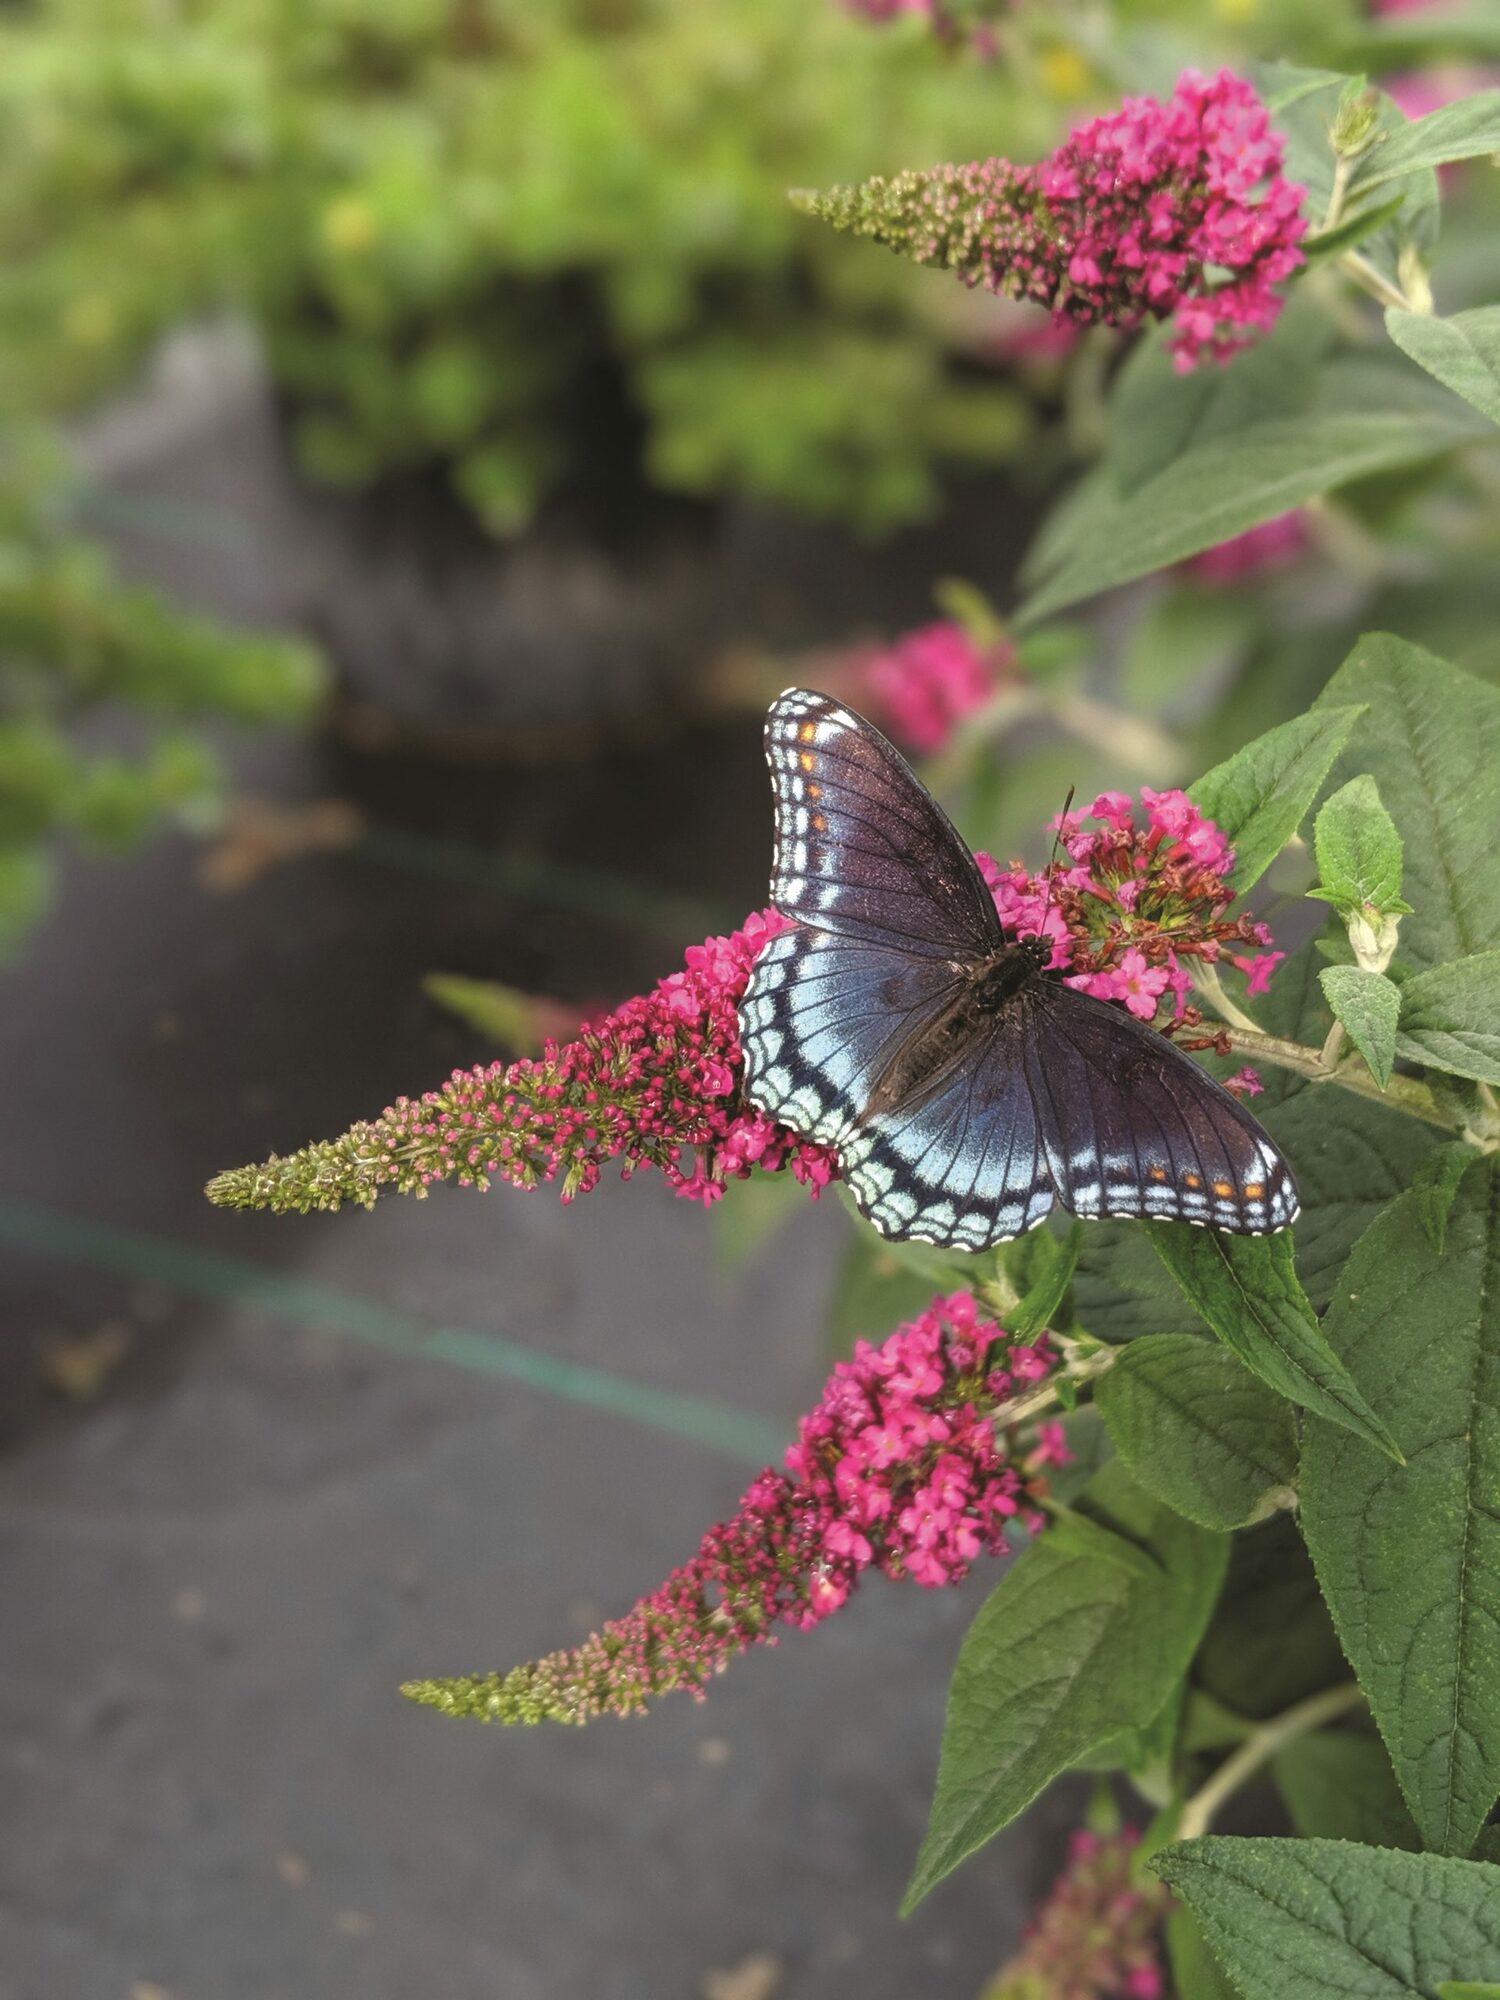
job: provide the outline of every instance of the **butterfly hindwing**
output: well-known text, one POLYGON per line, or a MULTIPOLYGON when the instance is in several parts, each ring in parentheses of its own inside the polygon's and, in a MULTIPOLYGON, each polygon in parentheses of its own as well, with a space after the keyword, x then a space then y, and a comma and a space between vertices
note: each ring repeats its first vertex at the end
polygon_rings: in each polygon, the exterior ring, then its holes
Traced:
POLYGON ((941 1011, 955 989, 955 976, 945 964, 832 933, 799 928, 776 936, 759 956, 739 1009, 748 1093, 753 1102, 781 1124, 818 1143, 839 1144, 851 1126, 881 1070, 899 1045, 941 1011))
POLYGON ((764 737, 775 797, 775 847, 771 899, 782 912, 817 928, 942 960, 985 955, 1003 943, 992 900, 968 850, 943 812, 887 739, 862 719, 824 695, 796 688, 783 693, 769 710, 764 737))
POLYGON ((841 1168, 860 1208, 885 1236, 979 1251, 1032 1229, 1053 1208, 1055 1196, 1039 1121, 1024 1071, 1017 1015, 999 1019, 972 1056, 938 1092, 911 1113, 889 1113, 858 1126, 840 1147, 841 1168))
POLYGON ((1051 1174, 1061 1202, 1076 1215, 1177 1219, 1244 1234, 1269 1234, 1294 1221, 1299 1206, 1291 1174, 1257 1122, 1231 1094, 1164 1037, 1120 1007, 1043 980, 1024 999, 1033 1023, 1025 1039, 1025 1068, 1040 1120, 1051 1174))

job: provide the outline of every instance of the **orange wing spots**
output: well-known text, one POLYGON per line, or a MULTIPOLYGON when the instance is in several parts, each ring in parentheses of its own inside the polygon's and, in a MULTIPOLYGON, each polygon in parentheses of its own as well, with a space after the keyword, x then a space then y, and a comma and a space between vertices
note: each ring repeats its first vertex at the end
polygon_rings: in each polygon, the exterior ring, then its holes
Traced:
POLYGON ((805 788, 807 797, 814 800, 821 799, 823 787, 815 782, 809 782, 805 788))
POLYGON ((1264 1184, 1260 1182, 1246 1184, 1242 1192, 1246 1198, 1252 1200, 1260 1200, 1264 1194, 1264 1184))
POLYGON ((1192 1173, 1188 1173, 1183 1176, 1184 1185, 1190 1189, 1199 1189, 1202 1184, 1200 1176, 1192 1173))
POLYGON ((1165 1182, 1168 1178, 1167 1170, 1157 1165, 1150 1170, 1150 1175, 1152 1180, 1158 1182, 1165 1182))
POLYGON ((803 772, 812 772, 816 767, 816 758, 810 753, 805 751, 799 754, 799 762, 803 772))
POLYGON ((811 721, 805 721, 800 727, 798 732, 799 740, 805 743, 813 743, 816 739, 816 724, 811 721))
POLYGON ((1232 1184, 1226 1181, 1215 1181, 1213 1185, 1213 1193, 1222 1198, 1228 1198, 1232 1196, 1233 1192, 1232 1184))
POLYGON ((826 817, 820 813, 814 813, 811 818, 811 824, 815 831, 821 833, 826 831, 827 825, 826 817))

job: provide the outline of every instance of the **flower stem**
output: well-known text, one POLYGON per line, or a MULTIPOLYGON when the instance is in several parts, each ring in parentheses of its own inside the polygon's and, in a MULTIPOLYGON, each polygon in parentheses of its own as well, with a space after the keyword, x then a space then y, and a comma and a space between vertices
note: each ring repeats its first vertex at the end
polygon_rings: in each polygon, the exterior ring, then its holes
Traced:
POLYGON ((1217 1813, 1280 1749, 1356 1708, 1364 1702, 1364 1694, 1353 1681, 1320 1691, 1256 1727, 1204 1785, 1185 1802, 1175 1833, 1178 1840, 1193 1838, 1208 1831, 1217 1813))

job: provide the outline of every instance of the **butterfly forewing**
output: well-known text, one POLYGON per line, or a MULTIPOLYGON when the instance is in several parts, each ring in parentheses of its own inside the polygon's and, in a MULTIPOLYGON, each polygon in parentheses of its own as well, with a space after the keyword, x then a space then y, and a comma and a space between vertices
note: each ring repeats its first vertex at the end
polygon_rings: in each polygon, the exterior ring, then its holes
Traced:
POLYGON ((925 956, 946 959, 984 956, 1003 942, 993 904, 972 857, 945 814, 917 780, 904 759, 877 729, 826 696, 794 688, 783 693, 769 710, 764 737, 775 796, 775 845, 771 899, 781 911, 820 929, 925 956))
POLYGON ((1296 1219, 1297 1193, 1288 1166, 1249 1112, 1185 1055, 1125 1010, 1067 988, 1006 943, 979 868, 947 818, 894 748, 870 724, 824 695, 791 689, 772 704, 765 732, 777 812, 772 901, 800 927, 776 938, 760 956, 739 1009, 750 1099, 803 1137, 834 1146, 859 1207, 885 1235, 978 1250, 1032 1228, 1058 1200, 1077 1215, 1176 1218, 1243 1234, 1269 1234, 1296 1219), (984 1006, 974 1000, 993 972, 998 980, 984 1006))

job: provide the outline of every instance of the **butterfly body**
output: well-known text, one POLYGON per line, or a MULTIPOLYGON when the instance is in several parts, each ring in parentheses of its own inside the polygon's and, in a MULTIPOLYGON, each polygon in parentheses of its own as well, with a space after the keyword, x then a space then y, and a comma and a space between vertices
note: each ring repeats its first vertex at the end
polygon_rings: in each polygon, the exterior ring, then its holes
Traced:
POLYGON ((1256 1235, 1285 1227, 1298 1210, 1287 1164, 1245 1108, 1163 1037, 1119 1007, 1068 988, 1049 968, 1050 942, 1006 938, 976 862, 945 815, 879 730, 825 696, 791 689, 770 708, 766 734, 777 811, 772 900, 798 927, 775 938, 758 959, 739 1011, 749 1098, 782 1124, 835 1149, 858 1205, 885 1235, 979 1250, 1037 1225, 1058 1201, 1078 1216, 1161 1216, 1256 1235))

